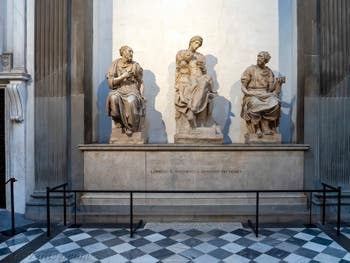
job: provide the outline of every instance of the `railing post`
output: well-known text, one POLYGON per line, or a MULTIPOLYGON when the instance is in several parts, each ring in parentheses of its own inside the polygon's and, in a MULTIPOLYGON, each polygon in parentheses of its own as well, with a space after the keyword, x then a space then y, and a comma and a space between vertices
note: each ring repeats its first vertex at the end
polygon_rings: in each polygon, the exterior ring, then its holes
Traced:
POLYGON ((130 219, 129 223, 130 231, 130 236, 132 239, 133 235, 133 192, 130 192, 130 219))
POLYGON ((51 226, 50 219, 50 187, 47 187, 46 190, 46 198, 47 214, 47 235, 49 238, 51 233, 50 228, 50 224, 51 226))
POLYGON ((76 190, 74 193, 74 224, 76 228, 77 226, 77 205, 76 190))
POLYGON ((63 210, 64 214, 64 226, 68 225, 67 224, 67 220, 66 209, 66 185, 64 185, 63 188, 63 206, 64 212, 63 210))
POLYGON ((312 206, 313 192, 311 192, 310 195, 310 203, 309 207, 310 205, 309 210, 309 225, 313 224, 312 223, 312 206))
POLYGON ((322 213, 322 225, 325 225, 326 209, 326 186, 327 185, 323 184, 323 201, 322 210, 323 208, 322 213))
POLYGON ((259 191, 257 191, 256 194, 256 232, 255 230, 256 234, 256 237, 258 237, 259 225, 259 191))
POLYGON ((337 236, 341 235, 340 234, 341 217, 341 187, 338 187, 338 200, 337 207, 338 205, 337 210, 337 236))
POLYGON ((12 236, 15 235, 15 217, 14 200, 14 182, 16 182, 16 180, 15 178, 11 178, 10 184, 11 192, 11 230, 12 236))

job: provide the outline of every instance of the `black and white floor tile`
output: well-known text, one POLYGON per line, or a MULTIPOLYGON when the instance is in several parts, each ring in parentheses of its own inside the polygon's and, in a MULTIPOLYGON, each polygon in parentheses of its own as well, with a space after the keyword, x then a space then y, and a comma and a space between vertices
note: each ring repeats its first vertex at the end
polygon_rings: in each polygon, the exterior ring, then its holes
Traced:
POLYGON ((342 227, 341 229, 341 233, 345 236, 350 240, 350 227, 342 227))
POLYGON ((11 238, 0 244, 0 260, 4 259, 6 257, 29 243, 45 232, 46 232, 46 228, 28 228, 25 232, 18 234, 11 238))
POLYGON ((286 262, 350 262, 350 254, 343 248, 318 228, 261 228, 258 239, 253 232, 239 224, 224 225, 206 224, 197 226, 173 223, 169 224, 148 225, 136 232, 134 238, 130 238, 128 229, 110 229, 106 228, 100 229, 94 228, 67 229, 24 259, 24 263, 53 262, 121 262, 149 263, 158 262, 198 262, 202 263, 211 262, 259 262, 263 263, 286 262))

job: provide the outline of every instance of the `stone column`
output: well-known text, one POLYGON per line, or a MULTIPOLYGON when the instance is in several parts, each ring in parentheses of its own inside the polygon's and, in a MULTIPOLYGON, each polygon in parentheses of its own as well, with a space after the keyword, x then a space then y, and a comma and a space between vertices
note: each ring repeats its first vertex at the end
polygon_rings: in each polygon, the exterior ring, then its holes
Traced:
MULTIPOLYGON (((26 87, 26 80, 10 80, 5 89, 5 110, 6 114, 5 119, 5 137, 6 159, 6 178, 15 178, 18 180, 15 184, 15 211, 23 214, 25 210, 26 195, 24 194, 26 189, 26 133, 25 110, 27 92, 26 87)), ((8 187, 6 195, 7 199, 7 207, 10 207, 10 193, 8 187)))
MULTIPOLYGON (((27 86, 31 76, 27 74, 26 64, 27 46, 26 31, 27 29, 26 0, 3 0, 1 3, 1 10, 0 17, 3 22, 1 30, 3 39, 0 45, 2 67, 0 69, 0 82, 5 88, 5 138, 6 160, 6 179, 13 177, 18 180, 15 184, 15 211, 21 213, 25 213, 26 191, 26 179, 27 169, 26 165, 27 153, 26 141, 27 125, 26 118, 27 96, 27 86)), ((7 187, 7 207, 10 207, 10 196, 9 187, 7 187)))
POLYGON ((12 50, 14 55, 13 60, 13 71, 23 73, 27 72, 26 67, 26 45, 24 40, 26 40, 26 0, 13 0, 13 33, 12 31, 13 45, 12 50))

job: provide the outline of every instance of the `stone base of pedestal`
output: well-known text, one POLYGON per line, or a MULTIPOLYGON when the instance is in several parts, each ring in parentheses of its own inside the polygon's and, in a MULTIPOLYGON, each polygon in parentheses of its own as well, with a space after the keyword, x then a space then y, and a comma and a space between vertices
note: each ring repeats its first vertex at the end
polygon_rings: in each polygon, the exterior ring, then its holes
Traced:
MULTIPOLYGON (((80 149, 84 152, 84 190, 237 190, 274 190, 303 189, 304 151, 308 149, 308 145, 270 145, 262 144, 250 145, 246 144, 228 145, 203 145, 168 144, 160 145, 81 145, 80 149)), ((253 215, 255 211, 255 194, 174 194, 170 193, 160 194, 138 194, 134 193, 135 213, 159 220, 177 220, 194 216, 201 218, 240 215, 253 215)), ((122 216, 127 213, 129 205, 129 194, 105 194, 87 193, 81 196, 82 211, 91 215, 113 214, 122 216)), ((298 209, 305 210, 306 204, 305 194, 300 193, 294 194, 280 193, 276 194, 266 193, 260 193, 261 204, 264 208, 264 212, 274 214, 282 211, 282 215, 297 213, 298 209)))
POLYGON ((270 135, 262 135, 262 137, 259 137, 255 134, 246 133, 245 136, 245 143, 250 144, 281 144, 282 140, 282 138, 281 134, 278 133, 270 135))
POLYGON ((219 126, 214 125, 211 127, 199 127, 192 130, 189 130, 185 133, 179 133, 175 134, 174 138, 174 142, 177 144, 222 144, 223 142, 223 135, 219 126))
MULTIPOLYGON (((221 221, 231 221, 245 222, 249 219, 255 219, 256 207, 256 198, 255 194, 182 194, 134 194, 133 205, 133 209, 135 221, 142 219, 146 222, 158 222, 221 221)), ((129 195, 111 194, 84 194, 81 199, 81 204, 78 210, 79 222, 87 222, 124 223, 128 222, 130 210, 129 203, 129 195)), ((307 198, 304 194, 298 193, 287 194, 285 193, 272 194, 266 193, 260 195, 259 213, 260 217, 260 222, 289 222, 298 221, 307 222, 309 214, 307 203, 307 198)), ((313 213, 317 212, 317 208, 313 207, 313 213)))
POLYGON ((129 136, 120 128, 116 127, 112 127, 110 138, 110 144, 143 144, 147 142, 147 138, 146 137, 145 132, 135 132, 130 136, 129 136))

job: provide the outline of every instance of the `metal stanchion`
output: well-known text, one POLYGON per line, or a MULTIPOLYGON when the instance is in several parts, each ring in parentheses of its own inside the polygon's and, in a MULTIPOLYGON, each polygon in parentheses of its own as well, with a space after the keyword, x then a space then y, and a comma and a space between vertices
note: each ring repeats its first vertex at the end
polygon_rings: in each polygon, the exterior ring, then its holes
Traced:
POLYGON ((51 226, 50 221, 50 187, 47 187, 46 190, 47 211, 47 236, 50 237, 51 233, 50 224, 51 226))
POLYGON ((77 200, 76 195, 77 195, 75 191, 74 193, 74 224, 76 228, 77 226, 77 200))
POLYGON ((15 235, 15 217, 14 200, 14 182, 16 182, 16 180, 15 178, 11 178, 10 184, 11 192, 11 231, 12 235, 15 235))
POLYGON ((338 205, 337 210, 337 236, 341 235, 340 234, 341 220, 341 187, 338 187, 338 200, 337 207, 338 205))
POLYGON ((327 185, 323 184, 323 199, 322 210, 323 208, 322 213, 322 225, 325 225, 326 209, 326 186, 327 185))
POLYGON ((64 212, 63 210, 64 214, 64 226, 68 225, 67 224, 67 220, 66 209, 66 185, 64 185, 63 188, 63 206, 64 212))
POLYGON ((259 191, 257 191, 256 194, 256 224, 255 229, 256 237, 258 237, 259 225, 259 191))
POLYGON ((133 235, 133 192, 130 192, 130 220, 129 224, 130 230, 130 236, 132 239, 133 235))
POLYGON ((312 223, 312 204, 313 194, 311 191, 310 198, 310 203, 309 207, 310 205, 309 210, 309 225, 313 224, 312 223))

